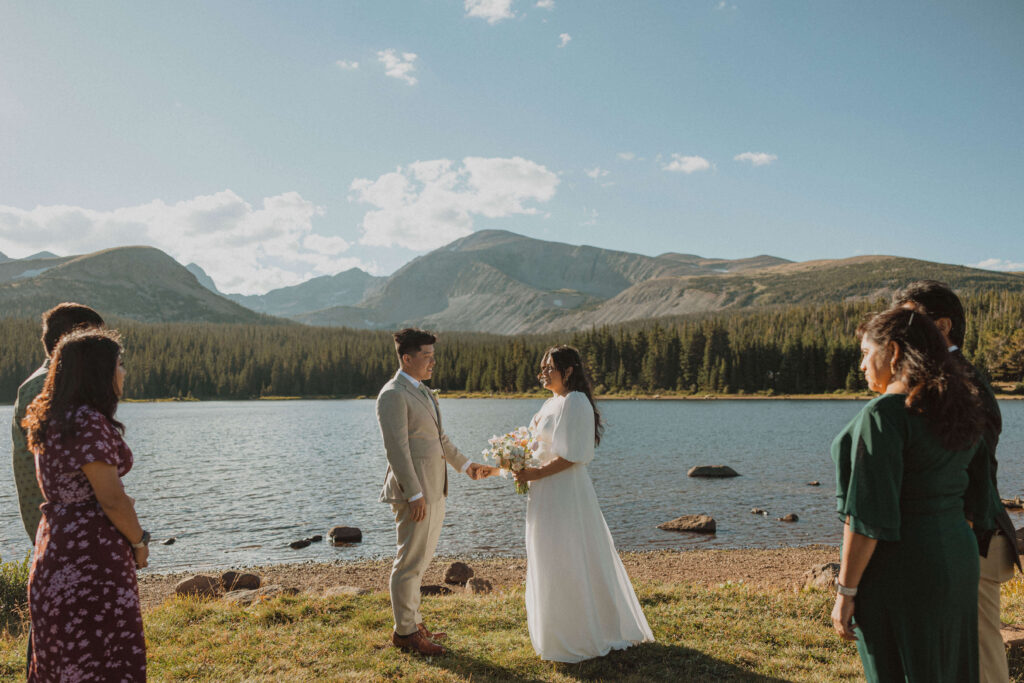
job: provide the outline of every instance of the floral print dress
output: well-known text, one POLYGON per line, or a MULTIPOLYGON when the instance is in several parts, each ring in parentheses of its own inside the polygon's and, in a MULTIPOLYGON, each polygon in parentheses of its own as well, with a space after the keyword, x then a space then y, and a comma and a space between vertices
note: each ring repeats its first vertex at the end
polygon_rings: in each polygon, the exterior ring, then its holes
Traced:
POLYGON ((41 450, 35 453, 38 482, 46 500, 41 507, 43 515, 37 534, 28 590, 32 630, 33 659, 29 669, 29 681, 144 681, 146 676, 146 654, 134 559, 129 541, 118 531, 100 507, 92 487, 81 468, 88 463, 103 462, 117 467, 118 475, 123 477, 132 467, 133 455, 116 429, 103 414, 85 405, 68 412, 74 415, 74 429, 64 442, 56 431, 50 431, 41 450))

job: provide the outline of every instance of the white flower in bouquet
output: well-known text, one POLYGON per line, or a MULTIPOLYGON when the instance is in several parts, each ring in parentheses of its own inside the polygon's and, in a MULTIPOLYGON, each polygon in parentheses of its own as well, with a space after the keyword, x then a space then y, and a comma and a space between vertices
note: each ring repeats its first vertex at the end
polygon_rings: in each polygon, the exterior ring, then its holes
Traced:
MULTIPOLYGON (((533 456, 539 445, 535 435, 530 427, 523 426, 500 436, 494 435, 488 440, 489 448, 483 450, 482 455, 502 469, 502 476, 507 476, 508 472, 516 473, 527 467, 539 464, 533 456)), ((525 494, 528 490, 527 484, 516 482, 516 493, 525 494)))

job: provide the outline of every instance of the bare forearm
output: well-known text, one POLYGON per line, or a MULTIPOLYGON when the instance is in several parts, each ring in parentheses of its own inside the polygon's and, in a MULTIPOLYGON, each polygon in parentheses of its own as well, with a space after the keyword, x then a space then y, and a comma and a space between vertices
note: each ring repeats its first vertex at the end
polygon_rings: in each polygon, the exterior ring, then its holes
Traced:
POLYGON ((544 478, 561 472, 571 467, 576 463, 559 457, 555 458, 541 467, 535 468, 537 473, 536 478, 544 478))
POLYGON ((101 501, 101 506, 104 512, 120 533, 126 537, 131 543, 137 543, 142 538, 143 530, 138 520, 131 498, 126 495, 112 501, 101 501))
POLYGON ((854 532, 847 521, 844 527, 843 545, 840 569, 838 580, 841 585, 851 588, 857 587, 876 547, 877 540, 854 532))

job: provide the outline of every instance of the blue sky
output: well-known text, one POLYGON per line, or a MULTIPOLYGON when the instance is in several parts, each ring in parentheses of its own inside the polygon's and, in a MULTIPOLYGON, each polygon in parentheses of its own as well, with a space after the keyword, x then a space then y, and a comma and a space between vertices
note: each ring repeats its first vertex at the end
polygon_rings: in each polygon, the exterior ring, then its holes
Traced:
POLYGON ((223 290, 253 293, 356 266, 387 275, 415 256, 474 230, 497 227, 540 238, 652 254, 675 251, 732 259, 766 253, 799 261, 878 253, 1024 271, 1024 5, 1015 0, 982 2, 623 2, 547 0, 441 0, 301 2, 51 2, 9 0, 0 6, 0 251, 16 258, 44 249, 67 255, 127 244, 150 244, 205 268, 223 290))

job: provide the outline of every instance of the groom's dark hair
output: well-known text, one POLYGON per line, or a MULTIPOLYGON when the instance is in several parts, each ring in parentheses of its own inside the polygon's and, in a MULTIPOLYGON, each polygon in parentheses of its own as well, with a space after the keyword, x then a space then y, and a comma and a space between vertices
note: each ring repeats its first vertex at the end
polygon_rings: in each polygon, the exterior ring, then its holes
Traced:
POLYGON ((422 346, 436 344, 437 337, 433 334, 427 331, 415 328, 405 328, 393 334, 397 354, 400 361, 404 354, 418 352, 422 346))
POLYGON ((894 293, 891 304, 895 307, 901 307, 909 303, 916 304, 918 310, 934 320, 945 318, 949 319, 951 324, 949 335, 951 342, 959 347, 963 347, 966 329, 965 312, 961 301, 948 284, 934 280, 920 280, 911 283, 894 293))

